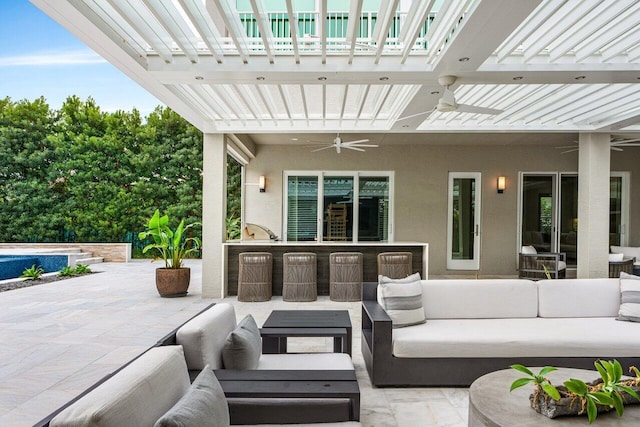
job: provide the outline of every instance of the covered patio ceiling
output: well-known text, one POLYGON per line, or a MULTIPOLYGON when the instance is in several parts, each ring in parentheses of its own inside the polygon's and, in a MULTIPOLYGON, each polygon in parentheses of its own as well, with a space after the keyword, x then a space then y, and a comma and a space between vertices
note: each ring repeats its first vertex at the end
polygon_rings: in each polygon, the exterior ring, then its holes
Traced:
POLYGON ((640 132, 640 2, 633 0, 518 0, 517 5, 511 0, 314 0, 31 0, 33 3, 159 99, 205 132, 254 134, 340 132, 365 134, 468 132, 640 132), (497 115, 432 111, 445 92, 437 78, 446 75, 458 76, 452 87, 456 103, 503 110, 497 115), (312 28, 305 34, 300 28, 312 28))

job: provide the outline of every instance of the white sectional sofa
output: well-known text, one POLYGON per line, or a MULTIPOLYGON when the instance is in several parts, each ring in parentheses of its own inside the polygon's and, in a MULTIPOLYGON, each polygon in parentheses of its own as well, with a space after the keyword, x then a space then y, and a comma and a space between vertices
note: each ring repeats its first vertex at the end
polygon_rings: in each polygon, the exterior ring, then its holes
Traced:
POLYGON ((532 366, 546 365, 591 368, 596 358, 617 359, 626 366, 640 363, 640 324, 615 320, 620 306, 620 290, 619 279, 570 279, 533 281, 496 279, 492 280, 422 280, 422 304, 427 320, 422 324, 393 329, 391 319, 377 301, 377 283, 365 283, 363 293, 362 336, 362 350, 367 368, 373 384, 379 386, 467 386, 481 375, 517 363, 532 366))

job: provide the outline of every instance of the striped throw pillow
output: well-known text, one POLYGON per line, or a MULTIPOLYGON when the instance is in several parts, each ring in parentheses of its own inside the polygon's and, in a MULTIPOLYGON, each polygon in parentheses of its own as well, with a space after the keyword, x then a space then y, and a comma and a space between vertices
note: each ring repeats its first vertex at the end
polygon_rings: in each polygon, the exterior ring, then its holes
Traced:
POLYGON ((625 321, 640 322, 640 277, 623 272, 620 272, 621 304, 617 320, 625 321))
POLYGON ((380 275, 378 288, 377 292, 378 296, 378 301, 385 310, 391 319, 393 328, 398 328, 425 323, 426 319, 422 304, 422 286, 420 280, 420 275, 417 273, 402 279, 393 279, 380 275))

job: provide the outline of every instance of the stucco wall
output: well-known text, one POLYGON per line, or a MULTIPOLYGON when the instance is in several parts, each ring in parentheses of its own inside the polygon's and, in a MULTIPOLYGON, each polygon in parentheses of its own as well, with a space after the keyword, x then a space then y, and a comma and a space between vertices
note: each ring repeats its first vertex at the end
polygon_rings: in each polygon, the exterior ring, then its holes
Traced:
MULTIPOLYGON (((282 237, 282 220, 283 170, 395 170, 395 240, 428 242, 430 246, 430 274, 457 274, 446 270, 447 187, 448 171, 482 172, 481 265, 479 275, 516 275, 517 227, 517 181, 519 171, 557 171, 578 172, 578 153, 561 154, 555 145, 565 145, 566 142, 542 146, 524 145, 489 146, 459 145, 421 145, 417 139, 415 144, 385 145, 363 152, 344 152, 338 155, 332 149, 311 154, 310 148, 301 146, 260 145, 256 158, 246 167, 246 182, 257 182, 260 175, 267 177, 267 193, 259 193, 256 186, 247 186, 245 194, 245 221, 267 226, 282 237), (496 181, 499 174, 507 177, 507 188, 503 194, 497 194, 496 181)), ((640 149, 630 148, 621 153, 613 153, 611 164, 614 171, 631 171, 631 205, 630 244, 640 246, 640 215, 633 215, 633 206, 640 206, 640 192, 633 190, 640 188, 640 173, 635 173, 640 167, 640 149)))

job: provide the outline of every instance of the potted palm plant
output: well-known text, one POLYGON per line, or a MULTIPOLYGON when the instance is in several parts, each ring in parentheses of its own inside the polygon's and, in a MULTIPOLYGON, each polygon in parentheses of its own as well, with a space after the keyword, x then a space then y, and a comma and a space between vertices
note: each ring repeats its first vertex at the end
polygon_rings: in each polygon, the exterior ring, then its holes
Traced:
POLYGON ((184 218, 175 230, 170 229, 168 215, 161 216, 157 209, 148 222, 146 231, 140 232, 138 237, 142 240, 151 237, 154 242, 144 247, 143 253, 153 249, 157 255, 154 260, 163 259, 166 265, 156 269, 156 284, 159 294, 163 297, 176 297, 186 295, 190 281, 190 269, 183 266, 184 257, 199 249, 201 242, 197 237, 186 237, 185 232, 199 223, 185 225, 184 218))

